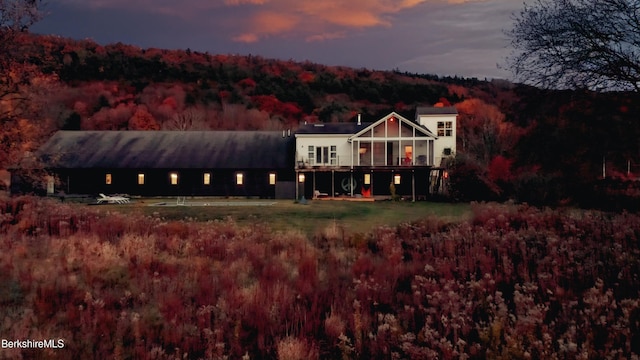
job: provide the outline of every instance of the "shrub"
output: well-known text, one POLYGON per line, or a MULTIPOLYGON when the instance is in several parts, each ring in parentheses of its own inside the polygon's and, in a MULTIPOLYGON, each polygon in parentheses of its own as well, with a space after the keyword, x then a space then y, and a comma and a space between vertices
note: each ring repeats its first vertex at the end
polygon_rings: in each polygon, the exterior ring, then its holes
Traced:
MULTIPOLYGON (((138 215, 103 214, 27 197, 0 200, 3 219, 0 261, 0 303, 4 311, 0 330, 5 338, 24 339, 64 337, 68 344, 62 356, 76 358, 303 358, 443 358, 526 358, 631 357, 640 355, 640 215, 627 213, 616 214, 596 211, 539 209, 523 205, 474 204, 470 220, 454 224, 432 219, 390 227, 379 227, 366 234, 343 234, 343 238, 325 236, 322 242, 294 233, 274 232, 265 227, 244 228, 229 220, 203 223, 193 221, 167 222, 138 215), (57 221, 76 221, 75 230, 35 231, 57 221)), ((54 357, 39 350, 13 350, 5 355, 13 358, 54 357)))

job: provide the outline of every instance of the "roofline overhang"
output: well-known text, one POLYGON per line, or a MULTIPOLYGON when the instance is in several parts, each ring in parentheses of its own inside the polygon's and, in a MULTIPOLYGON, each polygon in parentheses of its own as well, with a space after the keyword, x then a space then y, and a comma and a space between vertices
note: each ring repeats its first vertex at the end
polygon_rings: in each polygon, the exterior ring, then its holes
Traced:
POLYGON ((295 137, 344 137, 348 137, 353 135, 350 133, 302 133, 300 134, 295 134, 295 137))
POLYGON ((375 122, 364 128, 358 132, 350 136, 348 140, 350 142, 355 138, 368 131, 373 129, 376 126, 384 121, 385 121, 392 117, 398 118, 401 122, 405 122, 416 129, 420 131, 424 134, 437 140, 439 138, 425 127, 410 120, 400 115, 395 112, 392 112, 375 122))

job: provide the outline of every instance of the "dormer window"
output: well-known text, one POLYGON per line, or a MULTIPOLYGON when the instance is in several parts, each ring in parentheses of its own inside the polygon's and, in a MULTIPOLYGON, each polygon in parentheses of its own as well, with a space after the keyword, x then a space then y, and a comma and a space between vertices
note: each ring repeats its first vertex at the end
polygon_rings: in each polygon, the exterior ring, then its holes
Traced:
POLYGON ((452 136, 452 129, 453 131, 452 125, 453 121, 439 121, 437 124, 437 136, 441 137, 442 136, 448 137, 452 136))

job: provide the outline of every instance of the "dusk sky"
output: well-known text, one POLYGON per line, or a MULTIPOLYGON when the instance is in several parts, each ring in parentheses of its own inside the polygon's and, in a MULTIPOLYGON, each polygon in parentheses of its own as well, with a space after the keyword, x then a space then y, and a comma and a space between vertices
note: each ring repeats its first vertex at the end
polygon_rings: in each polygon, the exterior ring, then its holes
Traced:
POLYGON ((251 54, 271 58, 300 61, 308 60, 315 63, 381 70, 397 69, 416 73, 484 78, 509 78, 509 73, 497 67, 509 52, 508 43, 503 31, 511 26, 511 14, 520 10, 524 3, 513 0, 180 0, 58 0, 48 2, 46 17, 32 28, 33 32, 80 39, 90 38, 102 45, 119 42, 144 48, 187 49, 215 54, 251 54))

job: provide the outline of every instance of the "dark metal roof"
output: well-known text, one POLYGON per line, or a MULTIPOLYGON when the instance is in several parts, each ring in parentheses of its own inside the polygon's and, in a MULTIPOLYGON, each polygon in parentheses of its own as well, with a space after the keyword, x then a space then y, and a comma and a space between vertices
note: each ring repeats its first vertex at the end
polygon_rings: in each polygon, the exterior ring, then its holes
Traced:
POLYGON ((352 122, 348 123, 329 123, 307 124, 301 126, 296 132, 296 134, 354 134, 372 124, 371 122, 363 123, 359 124, 356 122, 352 122))
POLYGON ((453 106, 445 107, 435 107, 424 106, 420 107, 417 107, 416 112, 417 115, 435 115, 454 114, 458 114, 458 113, 457 109, 453 106))
POLYGON ((294 137, 284 136, 280 131, 59 131, 39 149, 39 154, 48 168, 167 168, 176 169, 199 168, 257 169, 290 169, 294 163, 294 137))

